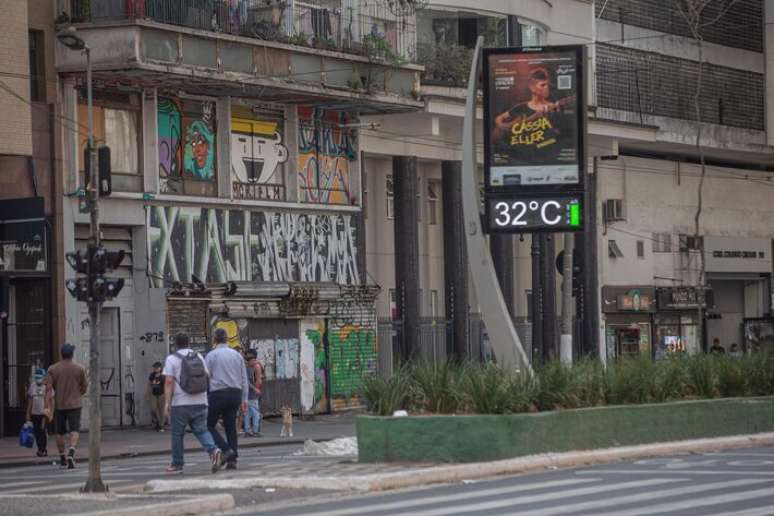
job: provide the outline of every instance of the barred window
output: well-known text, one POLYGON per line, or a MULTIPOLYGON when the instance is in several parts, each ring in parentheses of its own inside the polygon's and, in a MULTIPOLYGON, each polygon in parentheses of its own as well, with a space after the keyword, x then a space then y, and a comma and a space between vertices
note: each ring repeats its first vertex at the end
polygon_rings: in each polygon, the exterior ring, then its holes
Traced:
POLYGON ((653 232, 653 253, 672 253, 672 234, 667 232, 653 232))

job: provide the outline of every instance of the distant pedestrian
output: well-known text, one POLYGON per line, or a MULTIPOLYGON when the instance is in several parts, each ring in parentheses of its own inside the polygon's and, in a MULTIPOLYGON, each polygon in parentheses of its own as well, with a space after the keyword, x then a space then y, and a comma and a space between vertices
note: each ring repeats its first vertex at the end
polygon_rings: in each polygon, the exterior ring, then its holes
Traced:
POLYGON ((739 357, 743 356, 743 354, 742 350, 738 347, 737 343, 732 343, 729 350, 729 355, 733 357, 739 357))
POLYGON ((149 376, 149 386, 150 402, 152 413, 155 418, 155 429, 160 432, 164 432, 165 418, 164 379, 162 372, 162 363, 157 361, 152 366, 152 370, 149 376))
POLYGON ((165 414, 171 421, 171 445, 172 461, 165 471, 169 473, 182 473, 184 464, 184 438, 186 426, 190 426, 192 432, 210 456, 212 473, 217 472, 223 465, 221 450, 216 446, 213 437, 207 429, 207 395, 208 371, 202 355, 190 349, 190 338, 184 332, 175 336, 175 347, 177 351, 167 357, 162 373, 165 378, 165 414))
POLYGON ((252 349, 248 349, 245 354, 248 383, 248 407, 244 421, 244 431, 246 436, 261 437, 261 420, 260 403, 262 392, 263 371, 262 366, 258 360, 256 351, 252 349))
POLYGON ((43 368, 38 368, 33 375, 34 382, 29 386, 27 399, 28 397, 26 420, 31 422, 33 427, 33 431, 37 447, 37 457, 47 457, 47 434, 46 427, 51 418, 51 414, 46 410, 46 387, 44 383, 46 372, 43 368))
POLYGON ((243 412, 247 410, 248 387, 247 375, 243 357, 228 345, 228 334, 223 328, 217 328, 214 333, 215 348, 206 355, 206 364, 210 374, 210 381, 208 401, 209 405, 207 420, 207 426, 216 443, 223 451, 227 469, 236 469, 238 454, 237 431, 237 418, 240 407, 243 412), (219 418, 222 418, 225 431, 226 439, 222 437, 216 427, 219 418))
POLYGON ((725 349, 724 347, 720 345, 720 342, 718 338, 714 338, 716 339, 713 339, 713 344, 710 348, 710 350, 709 350, 711 354, 725 354, 725 349))
POLYGON ((81 415, 81 397, 86 394, 88 384, 84 368, 73 360, 75 348, 72 344, 66 343, 60 349, 61 360, 50 367, 46 377, 46 409, 51 410, 50 404, 52 397, 54 409, 53 413, 57 445, 60 457, 60 466, 75 469, 75 454, 79 439, 81 415), (65 437, 69 433, 69 449, 65 457, 65 437))

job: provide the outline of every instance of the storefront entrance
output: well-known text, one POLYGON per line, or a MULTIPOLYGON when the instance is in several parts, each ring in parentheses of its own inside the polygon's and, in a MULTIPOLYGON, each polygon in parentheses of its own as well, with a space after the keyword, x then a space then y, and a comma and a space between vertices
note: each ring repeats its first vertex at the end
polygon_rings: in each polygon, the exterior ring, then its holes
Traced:
POLYGON ((16 278, 3 281, 0 287, 0 298, 4 297, 7 303, 6 316, 0 322, 0 352, 2 356, 3 412, 3 420, 2 431, 3 435, 17 435, 25 420, 26 402, 26 393, 35 369, 39 367, 47 368, 51 364, 50 283, 49 279, 23 279, 16 278))

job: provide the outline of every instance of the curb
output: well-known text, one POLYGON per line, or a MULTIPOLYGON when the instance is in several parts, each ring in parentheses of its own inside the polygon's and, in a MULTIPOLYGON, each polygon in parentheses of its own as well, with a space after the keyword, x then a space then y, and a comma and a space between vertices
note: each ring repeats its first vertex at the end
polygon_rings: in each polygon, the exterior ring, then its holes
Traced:
POLYGON ((148 504, 129 508, 113 508, 108 510, 80 513, 74 516, 143 516, 150 514, 157 516, 178 516, 200 514, 210 514, 235 508, 235 499, 229 494, 218 494, 188 499, 183 501, 164 502, 148 504))
MULTIPOLYGON (((102 455, 101 460, 125 459, 143 457, 165 455, 170 453, 169 449, 163 450, 154 450, 135 452, 124 452, 116 454, 102 455)), ((45 459, 6 461, 0 461, 0 469, 5 469, 28 466, 50 465, 56 458, 55 456, 50 456, 45 459)), ((289 439, 281 442, 259 442, 239 444, 239 449, 259 448, 268 447, 290 445, 303 445, 307 439, 289 439)), ((325 442, 348 436, 341 436, 337 437, 332 437, 313 439, 316 442, 325 442)), ((186 448, 184 452, 200 450, 199 446, 198 447, 186 448)), ((84 455, 83 459, 87 459, 84 455)))
POLYGON ((354 476, 310 476, 265 478, 257 477, 222 479, 152 480, 146 483, 146 492, 171 492, 183 489, 245 489, 257 487, 324 489, 350 491, 377 491, 440 483, 453 483, 465 480, 562 468, 567 468, 686 453, 703 453, 715 451, 774 445, 774 433, 759 434, 681 441, 574 452, 552 453, 489 462, 454 465, 435 466, 403 472, 354 476))

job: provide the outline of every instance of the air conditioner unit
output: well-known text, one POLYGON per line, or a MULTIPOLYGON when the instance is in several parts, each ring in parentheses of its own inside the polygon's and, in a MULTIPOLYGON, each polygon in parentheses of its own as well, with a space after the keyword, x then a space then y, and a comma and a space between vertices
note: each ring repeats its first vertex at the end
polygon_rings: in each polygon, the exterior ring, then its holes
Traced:
POLYGON ((608 222, 621 220, 625 220, 623 204, 623 199, 606 199, 604 206, 604 219, 608 222))

